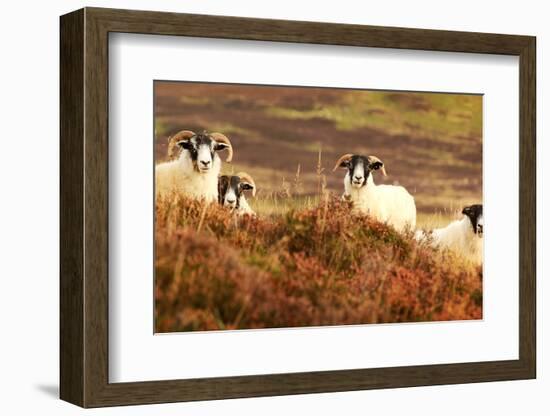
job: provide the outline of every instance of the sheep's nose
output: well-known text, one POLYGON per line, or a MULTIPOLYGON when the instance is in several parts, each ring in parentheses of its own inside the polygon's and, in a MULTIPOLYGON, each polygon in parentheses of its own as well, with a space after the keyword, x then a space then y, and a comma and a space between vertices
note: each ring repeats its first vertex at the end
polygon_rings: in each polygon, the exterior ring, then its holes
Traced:
POLYGON ((226 202, 231 205, 232 205, 236 202, 235 199, 227 199, 226 202))
POLYGON ((200 162, 202 166, 207 167, 210 165, 210 161, 203 161, 201 160, 200 162))
POLYGON ((354 176, 354 179, 357 181, 359 181, 363 179, 363 177, 361 176, 354 176))

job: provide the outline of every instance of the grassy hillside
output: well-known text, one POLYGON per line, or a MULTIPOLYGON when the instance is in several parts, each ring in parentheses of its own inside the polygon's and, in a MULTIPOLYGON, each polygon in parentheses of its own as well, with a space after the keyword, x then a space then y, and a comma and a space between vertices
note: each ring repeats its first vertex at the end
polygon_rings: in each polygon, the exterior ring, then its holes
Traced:
POLYGON ((444 218, 443 222, 454 216, 464 205, 482 202, 482 97, 478 95, 418 93, 387 91, 348 90, 325 88, 303 88, 170 82, 156 82, 155 87, 155 139, 156 161, 162 161, 166 156, 167 136, 181 129, 220 131, 228 135, 235 147, 234 164, 224 166, 225 173, 246 171, 254 177, 258 186, 259 198, 250 202, 253 208, 261 214, 283 213, 288 202, 297 203, 299 207, 310 206, 318 193, 320 170, 324 178, 326 189, 334 195, 342 194, 343 172, 332 173, 332 167, 342 153, 374 154, 385 162, 389 177, 376 177, 377 183, 398 183, 403 185, 415 196, 420 216, 420 226, 444 218), (280 199, 291 190, 294 200, 280 199), (293 186, 299 171, 298 187, 293 186))
POLYGON ((464 205, 482 202, 482 97, 470 95, 212 84, 155 82, 155 161, 165 160, 168 136, 182 129, 220 131, 229 137, 235 150, 233 164, 223 164, 223 173, 247 171, 257 182, 257 197, 247 197, 258 218, 237 218, 215 204, 208 206, 172 194, 156 200, 155 255, 155 327, 157 332, 251 328, 259 328, 480 319, 482 315, 482 270, 451 253, 418 244, 411 236, 397 233, 394 229, 363 216, 351 215, 349 206, 339 198, 343 190, 343 171, 331 172, 335 162, 342 153, 374 154, 385 162, 388 178, 375 174, 376 183, 403 184, 416 199, 419 228, 442 226, 458 216, 464 205))
POLYGON ((350 215, 349 205, 334 198, 322 197, 320 203, 309 208, 291 209, 285 214, 258 218, 237 218, 215 204, 207 205, 173 195, 158 199, 156 205, 155 326, 156 332, 252 328, 261 328, 470 319, 480 319, 482 300, 482 270, 447 252, 441 252, 416 243, 413 239, 367 217, 350 215))

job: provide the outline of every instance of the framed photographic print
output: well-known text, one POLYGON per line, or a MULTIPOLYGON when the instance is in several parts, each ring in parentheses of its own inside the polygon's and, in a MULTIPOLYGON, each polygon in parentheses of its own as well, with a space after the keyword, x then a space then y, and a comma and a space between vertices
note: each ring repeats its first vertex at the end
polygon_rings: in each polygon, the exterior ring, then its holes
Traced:
POLYGON ((536 372, 535 296, 535 37, 89 8, 61 16, 61 399, 87 407, 342 391, 535 378, 536 372))

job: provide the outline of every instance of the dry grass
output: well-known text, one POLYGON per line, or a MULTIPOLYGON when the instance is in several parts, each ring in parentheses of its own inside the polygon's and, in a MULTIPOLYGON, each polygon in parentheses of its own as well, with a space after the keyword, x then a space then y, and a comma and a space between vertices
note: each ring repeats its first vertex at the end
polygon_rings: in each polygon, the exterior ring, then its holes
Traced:
POLYGON ((156 204, 155 327, 157 332, 253 328, 261 328, 480 319, 482 315, 482 270, 465 262, 449 252, 441 252, 416 243, 412 236, 400 234, 390 227, 363 216, 350 215, 350 206, 325 192, 318 203, 311 203, 311 207, 293 208, 284 214, 257 218, 237 218, 221 207, 185 199, 175 195, 158 199, 156 204))
POLYGON ((335 162, 343 153, 373 154, 385 161, 388 177, 375 177, 376 184, 401 184, 415 197, 418 211, 424 215, 448 211, 450 208, 482 202, 482 96, 466 94, 414 93, 396 91, 341 90, 332 88, 299 88, 299 87, 155 82, 155 156, 158 163, 166 158, 167 137, 181 129, 220 131, 228 135, 236 151, 232 165, 224 164, 224 173, 246 171, 255 179, 262 198, 260 199, 270 213, 284 213, 280 207, 285 201, 273 202, 273 207, 263 203, 267 196, 278 192, 283 179, 292 188, 294 177, 300 165, 300 195, 319 195, 318 169, 324 170, 325 188, 338 195, 343 189, 343 172, 331 172, 335 162), (319 163, 319 150, 322 148, 322 161, 319 163))
MULTIPOLYGON (((320 201, 329 198, 336 198, 342 195, 340 193, 327 189, 327 174, 322 162, 324 158, 320 147, 317 154, 317 164, 313 173, 305 173, 316 185, 316 194, 307 194, 303 192, 304 172, 299 164, 292 178, 282 177, 280 183, 273 181, 269 190, 259 189, 255 198, 248 194, 248 201, 253 210, 261 217, 272 217, 285 214, 292 210, 297 211, 305 209, 311 209, 319 205, 320 201)), ((419 211, 417 215, 417 228, 427 230, 446 226, 452 221, 460 218, 462 208, 476 201, 468 199, 457 198, 456 200, 450 199, 444 207, 432 209, 430 213, 419 211)), ((226 174, 234 174, 235 166, 226 167, 226 174)))

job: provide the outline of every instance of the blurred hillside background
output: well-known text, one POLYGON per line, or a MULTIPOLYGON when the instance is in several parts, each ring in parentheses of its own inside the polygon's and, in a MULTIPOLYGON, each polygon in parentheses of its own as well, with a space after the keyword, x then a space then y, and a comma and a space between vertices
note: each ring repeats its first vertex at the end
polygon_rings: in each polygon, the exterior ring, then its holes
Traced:
POLYGON ((277 214, 296 204, 315 205, 320 186, 339 196, 343 191, 344 171, 331 172, 336 160, 344 153, 375 155, 385 162, 388 178, 375 173, 375 183, 402 184, 415 198, 419 215, 419 224, 444 222, 465 205, 482 202, 482 96, 465 94, 421 93, 320 88, 265 86, 155 81, 155 156, 157 163, 166 159, 168 137, 182 129, 225 133, 232 142, 235 154, 233 164, 224 164, 223 173, 246 171, 255 179, 258 190, 256 200, 249 198, 252 206, 260 214, 277 214))

